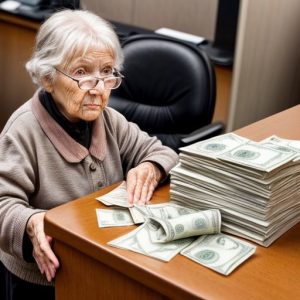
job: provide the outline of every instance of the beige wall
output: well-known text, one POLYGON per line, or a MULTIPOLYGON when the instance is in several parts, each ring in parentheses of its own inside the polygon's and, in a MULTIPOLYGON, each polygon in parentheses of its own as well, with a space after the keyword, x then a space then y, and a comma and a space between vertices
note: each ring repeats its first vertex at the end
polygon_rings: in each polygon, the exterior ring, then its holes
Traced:
POLYGON ((236 129, 300 103, 300 36, 299 32, 300 28, 300 0, 242 0, 240 14, 232 88, 230 109, 229 114, 228 131, 236 129))
POLYGON ((134 11, 134 6, 135 0, 81 0, 81 6, 86 9, 90 10, 96 13, 102 17, 109 20, 117 21, 127 23, 132 23, 134 11))
POLYGON ((215 21, 216 17, 218 0, 133 0, 82 0, 82 6, 95 12, 104 18, 151 29, 156 29, 162 27, 167 27, 186 32, 202 36, 213 41, 215 29, 215 21))

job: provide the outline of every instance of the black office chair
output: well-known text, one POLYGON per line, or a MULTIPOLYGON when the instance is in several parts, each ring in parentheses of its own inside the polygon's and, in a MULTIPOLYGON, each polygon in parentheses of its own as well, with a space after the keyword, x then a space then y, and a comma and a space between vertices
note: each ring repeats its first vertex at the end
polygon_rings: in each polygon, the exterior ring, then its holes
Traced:
POLYGON ((199 49, 195 46, 175 39, 154 34, 139 34, 129 38, 122 43, 125 59, 123 73, 125 77, 120 87, 112 92, 109 105, 119 111, 130 121, 137 123, 141 129, 159 138, 163 143, 178 152, 178 148, 221 133, 224 125, 220 122, 211 125, 215 103, 215 74, 208 57, 199 49))

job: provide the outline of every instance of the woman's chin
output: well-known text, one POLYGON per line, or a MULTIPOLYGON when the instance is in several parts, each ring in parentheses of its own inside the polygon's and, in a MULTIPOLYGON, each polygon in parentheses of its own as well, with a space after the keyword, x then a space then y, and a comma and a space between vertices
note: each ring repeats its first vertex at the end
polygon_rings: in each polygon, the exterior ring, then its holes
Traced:
POLYGON ((103 110, 98 110, 100 109, 96 110, 87 111, 82 115, 81 119, 85 121, 90 122, 95 120, 99 117, 100 113, 103 110))

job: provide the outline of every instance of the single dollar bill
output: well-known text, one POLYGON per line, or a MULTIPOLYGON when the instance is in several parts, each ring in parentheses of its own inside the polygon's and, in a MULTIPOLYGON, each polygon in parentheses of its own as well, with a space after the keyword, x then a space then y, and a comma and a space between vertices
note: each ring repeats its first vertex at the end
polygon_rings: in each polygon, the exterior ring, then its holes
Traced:
POLYGON ((109 242, 108 241, 108 245, 119 248, 133 251, 151 257, 164 261, 169 261, 183 249, 193 242, 195 238, 192 237, 169 242, 163 244, 159 243, 152 243, 152 237, 157 234, 158 228, 148 219, 147 221, 134 230, 129 233, 109 242))
POLYGON ((189 246, 182 251, 181 250, 181 254, 200 264, 212 269, 224 275, 228 275, 237 267, 254 253, 256 249, 256 247, 246 242, 230 236, 220 233, 215 235, 205 235, 200 237, 196 240, 189 246))
POLYGON ((206 234, 210 234, 219 233, 221 228, 221 215, 218 209, 214 209, 210 210, 207 210, 170 219, 163 219, 156 217, 148 217, 152 222, 152 226, 157 226, 157 234, 151 236, 152 242, 157 243, 165 243, 171 241, 180 239, 192 236, 197 236, 206 234))
POLYGON ((151 216, 152 217, 158 217, 162 219, 167 219, 179 217, 179 216, 193 213, 197 211, 197 210, 184 207, 170 202, 166 202, 166 203, 155 204, 143 205, 136 205, 136 204, 132 207, 129 208, 131 215, 133 219, 136 224, 145 222, 146 219, 151 216))
POLYGON ((116 205, 114 206, 126 207, 130 207, 128 200, 126 187, 126 183, 124 182, 108 193, 102 196, 96 198, 96 199, 104 204, 104 205, 109 206, 116 205))
POLYGON ((204 156, 215 157, 223 153, 233 149, 240 145, 248 142, 249 140, 243 137, 237 135, 233 133, 229 133, 221 135, 202 141, 198 142, 188 146, 180 148, 180 151, 184 153, 188 153, 196 155, 204 156))
POLYGON ((292 160, 296 156, 296 152, 293 151, 287 152, 280 151, 274 148, 266 147, 261 144, 253 142, 249 142, 231 150, 220 155, 218 158, 223 160, 232 162, 241 165, 246 166, 262 171, 269 172, 278 167, 292 160))
POLYGON ((124 208, 115 208, 113 209, 96 209, 97 220, 98 222, 98 226, 102 228, 104 227, 108 227, 125 226, 133 225, 134 223, 128 209, 124 208))
POLYGON ((275 145, 288 147, 298 152, 300 152, 300 141, 298 140, 293 140, 281 138, 275 135, 273 135, 259 142, 260 144, 269 145, 275 145))
POLYGON ((141 210, 136 208, 135 204, 133 207, 130 207, 128 208, 132 218, 135 224, 139 224, 144 223, 146 219, 145 220, 145 216, 142 212, 141 214, 141 210))

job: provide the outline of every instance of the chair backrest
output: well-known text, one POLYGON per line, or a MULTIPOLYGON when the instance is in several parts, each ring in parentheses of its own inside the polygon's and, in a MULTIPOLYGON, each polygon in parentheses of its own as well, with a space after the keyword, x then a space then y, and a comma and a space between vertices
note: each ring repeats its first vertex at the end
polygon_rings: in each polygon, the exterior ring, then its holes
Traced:
POLYGON ((125 77, 120 87, 111 94, 109 105, 119 111, 130 121, 137 123, 142 130, 146 131, 151 135, 156 135, 165 144, 176 150, 180 147, 180 139, 191 132, 210 123, 213 115, 215 102, 215 73, 207 55, 195 46, 172 38, 151 34, 130 36, 122 45, 125 58, 123 73, 125 77))

